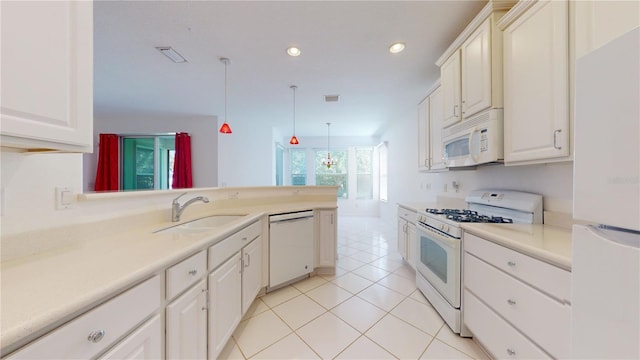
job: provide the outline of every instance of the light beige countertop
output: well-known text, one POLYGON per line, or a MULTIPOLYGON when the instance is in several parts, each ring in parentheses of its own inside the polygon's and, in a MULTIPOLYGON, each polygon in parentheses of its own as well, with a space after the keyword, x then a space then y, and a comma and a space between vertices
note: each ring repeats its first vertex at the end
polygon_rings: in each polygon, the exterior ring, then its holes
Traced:
POLYGON ((485 239, 546 262, 570 271, 572 262, 572 241, 571 230, 555 226, 540 224, 498 224, 476 223, 463 223, 461 225, 465 232, 471 233, 485 239))
MULTIPOLYGON (((57 327, 100 303, 189 256, 210 246, 252 223, 270 214, 313 209, 336 209, 336 201, 312 201, 244 206, 227 209, 217 209, 185 218, 183 222, 213 214, 248 214, 238 219, 209 231, 188 233, 168 232, 153 233, 154 231, 178 224, 169 221, 137 226, 123 225, 120 230, 111 230, 110 234, 101 233, 100 227, 90 236, 84 236, 83 240, 43 239, 57 244, 5 260, 1 264, 1 310, 0 343, 3 354, 13 350, 57 327)), ((65 237, 65 230, 42 232, 41 237, 65 237)), ((118 221, 114 220, 110 228, 120 228, 118 221)))

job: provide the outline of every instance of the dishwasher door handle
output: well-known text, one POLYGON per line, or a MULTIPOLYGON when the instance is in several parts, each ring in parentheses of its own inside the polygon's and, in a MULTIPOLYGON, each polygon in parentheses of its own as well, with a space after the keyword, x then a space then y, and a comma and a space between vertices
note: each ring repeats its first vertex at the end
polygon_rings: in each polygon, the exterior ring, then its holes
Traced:
POLYGON ((306 216, 302 217, 290 218, 279 220, 270 220, 270 224, 288 222, 292 222, 305 220, 309 219, 313 219, 313 217, 311 216, 306 216))

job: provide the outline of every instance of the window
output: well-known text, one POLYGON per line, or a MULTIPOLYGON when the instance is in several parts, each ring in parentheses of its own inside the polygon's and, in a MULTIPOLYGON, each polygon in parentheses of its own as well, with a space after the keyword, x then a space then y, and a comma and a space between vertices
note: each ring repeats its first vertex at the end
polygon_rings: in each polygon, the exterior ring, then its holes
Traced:
POLYGON ((173 170, 173 163, 175 155, 175 136, 122 136, 121 141, 122 156, 121 165, 121 185, 123 190, 164 189, 171 189, 173 170))
POLYGON ((379 159, 379 193, 380 201, 388 202, 388 192, 387 188, 388 184, 388 151, 387 142, 378 145, 379 159))
POLYGON ((373 199, 373 168, 372 164, 373 156, 373 148, 357 148, 355 151, 356 156, 357 178, 357 192, 356 199, 373 199))
POLYGON ((283 184, 283 153, 284 149, 282 145, 276 143, 275 158, 276 167, 275 172, 275 185, 278 186, 282 186, 283 184))
POLYGON ((316 185, 324 185, 339 186, 337 194, 338 198, 348 198, 348 151, 332 151, 331 156, 337 163, 329 168, 322 165, 322 160, 326 158, 327 154, 326 150, 316 150, 315 169, 316 185))
POLYGON ((306 149, 290 149, 291 169, 291 185, 298 185, 302 186, 306 185, 306 171, 307 167, 306 160, 306 149))

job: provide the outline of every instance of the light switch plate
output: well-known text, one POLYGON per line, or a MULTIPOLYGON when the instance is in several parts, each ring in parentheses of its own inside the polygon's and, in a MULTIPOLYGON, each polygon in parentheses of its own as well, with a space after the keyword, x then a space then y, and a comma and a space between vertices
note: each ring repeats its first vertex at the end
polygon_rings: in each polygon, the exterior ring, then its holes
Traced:
POLYGON ((55 191, 56 195, 56 209, 59 210, 68 209, 72 208, 75 202, 75 195, 71 189, 67 187, 56 187, 55 191))

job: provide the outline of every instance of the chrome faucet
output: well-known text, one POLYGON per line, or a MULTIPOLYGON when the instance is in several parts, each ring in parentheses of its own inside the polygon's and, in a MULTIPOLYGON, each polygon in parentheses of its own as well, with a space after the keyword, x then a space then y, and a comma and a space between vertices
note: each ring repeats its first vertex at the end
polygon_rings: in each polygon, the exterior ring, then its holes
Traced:
POLYGON ((189 200, 182 205, 179 204, 178 199, 183 196, 187 194, 186 192, 176 197, 172 202, 172 222, 176 222, 180 221, 180 217, 182 213, 188 206, 197 201, 201 201, 205 203, 209 203, 209 198, 202 196, 195 197, 189 200))

